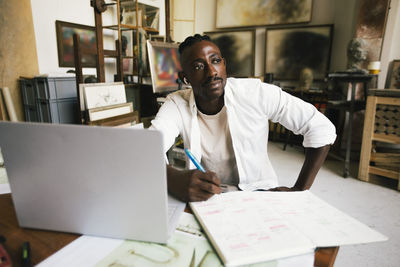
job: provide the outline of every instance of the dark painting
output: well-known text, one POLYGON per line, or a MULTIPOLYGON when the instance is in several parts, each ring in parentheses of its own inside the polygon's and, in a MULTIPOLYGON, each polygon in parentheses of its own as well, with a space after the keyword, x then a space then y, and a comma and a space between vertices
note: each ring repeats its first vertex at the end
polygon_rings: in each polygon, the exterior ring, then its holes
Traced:
POLYGON ((266 32, 266 67, 265 72, 274 74, 275 79, 282 80, 298 80, 302 70, 308 68, 312 70, 314 79, 319 80, 324 78, 329 68, 332 37, 332 25, 323 25, 321 26, 313 26, 298 28, 291 28, 269 29, 266 32))
POLYGON ((225 58, 227 67, 227 75, 235 77, 248 77, 254 75, 255 41, 255 34, 254 30, 248 30, 244 31, 234 31, 212 32, 206 32, 205 34, 209 36, 214 43, 220 48, 222 55, 225 58))
MULTIPOLYGON (((62 67, 75 67, 74 60, 74 55, 73 36, 76 32, 80 38, 80 44, 82 48, 91 49, 93 50, 96 49, 96 38, 95 27, 84 25, 66 22, 60 21, 56 21, 57 46, 58 50, 59 66, 62 67)), ((86 55, 82 54, 82 67, 96 67, 96 56, 92 55, 86 55)))

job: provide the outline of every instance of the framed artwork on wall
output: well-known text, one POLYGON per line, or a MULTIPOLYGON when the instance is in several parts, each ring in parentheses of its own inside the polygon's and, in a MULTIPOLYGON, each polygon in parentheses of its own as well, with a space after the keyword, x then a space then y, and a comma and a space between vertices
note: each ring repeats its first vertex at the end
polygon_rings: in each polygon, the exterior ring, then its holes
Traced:
POLYGON ((255 30, 234 30, 230 31, 221 31, 205 32, 211 39, 220 49, 223 57, 225 58, 226 62, 227 75, 235 77, 245 77, 254 76, 255 48, 255 30))
POLYGON ((393 60, 393 62, 391 64, 391 68, 389 68, 388 75, 389 89, 400 89, 400 59, 398 60, 393 60))
MULTIPOLYGON (((58 53, 59 67, 75 67, 74 62, 74 57, 73 36, 76 32, 80 37, 80 43, 82 48, 92 49, 96 49, 96 40, 95 27, 84 25, 66 22, 56 20, 56 27, 57 45, 58 53)), ((96 67, 96 57, 93 55, 82 55, 82 67, 96 67)))
POLYGON ((178 89, 178 85, 177 81, 178 77, 178 72, 182 70, 179 58, 178 44, 176 43, 157 42, 153 41, 147 41, 147 47, 150 69, 152 84, 154 93, 160 93, 169 91, 173 91, 178 89))
POLYGON ((281 28, 267 29, 266 32, 265 72, 273 73, 276 80, 298 80, 302 70, 306 68, 311 69, 313 74, 314 80, 323 80, 329 69, 331 50, 333 29, 333 25, 314 25, 312 26, 301 27, 281 28))
POLYGON ((294 1, 274 0, 248 0, 244 1, 240 0, 216 0, 216 28, 223 28, 240 27, 266 25, 288 24, 310 22, 312 13, 312 0, 298 0, 294 1))

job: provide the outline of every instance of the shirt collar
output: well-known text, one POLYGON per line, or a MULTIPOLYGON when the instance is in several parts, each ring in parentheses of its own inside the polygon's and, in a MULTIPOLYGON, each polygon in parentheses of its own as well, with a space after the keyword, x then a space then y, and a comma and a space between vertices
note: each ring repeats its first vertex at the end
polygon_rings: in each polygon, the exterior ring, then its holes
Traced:
POLYGON ((189 106, 191 111, 193 115, 196 114, 197 114, 197 107, 195 101, 193 90, 192 88, 191 90, 189 100, 189 106))

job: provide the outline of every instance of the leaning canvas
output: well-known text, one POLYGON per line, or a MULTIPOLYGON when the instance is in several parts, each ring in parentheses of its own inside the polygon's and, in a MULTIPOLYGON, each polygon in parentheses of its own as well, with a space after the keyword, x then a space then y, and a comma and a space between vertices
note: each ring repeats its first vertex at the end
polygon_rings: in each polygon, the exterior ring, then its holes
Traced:
POLYGON ((147 48, 150 67, 150 70, 153 88, 153 93, 160 93, 169 91, 173 91, 178 89, 178 85, 177 81, 178 77, 178 72, 182 70, 179 58, 178 44, 174 43, 147 41, 147 48))

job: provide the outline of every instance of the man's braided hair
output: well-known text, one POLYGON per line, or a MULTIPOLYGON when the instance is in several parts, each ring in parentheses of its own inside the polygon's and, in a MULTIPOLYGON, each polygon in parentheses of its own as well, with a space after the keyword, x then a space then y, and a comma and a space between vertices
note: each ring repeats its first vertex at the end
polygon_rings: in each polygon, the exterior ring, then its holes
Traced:
POLYGON ((205 41, 207 41, 212 42, 209 36, 205 35, 195 34, 194 36, 190 36, 185 39, 179 46, 179 52, 182 56, 183 51, 187 48, 193 45, 198 42, 205 41))

